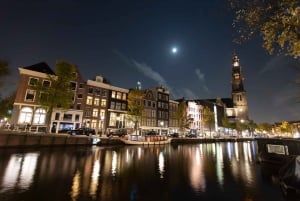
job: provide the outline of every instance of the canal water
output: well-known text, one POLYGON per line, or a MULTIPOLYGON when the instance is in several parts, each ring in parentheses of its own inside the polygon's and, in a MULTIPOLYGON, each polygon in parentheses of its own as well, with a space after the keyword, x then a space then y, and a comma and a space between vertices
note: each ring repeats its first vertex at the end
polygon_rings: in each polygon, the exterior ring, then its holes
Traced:
POLYGON ((255 141, 247 142, 226 142, 197 144, 141 146, 82 147, 64 148, 12 149, 0 149, 0 201, 7 201, 192 201, 196 200, 203 201, 221 200, 240 201, 284 201, 276 175, 277 167, 257 163, 257 146, 255 141))

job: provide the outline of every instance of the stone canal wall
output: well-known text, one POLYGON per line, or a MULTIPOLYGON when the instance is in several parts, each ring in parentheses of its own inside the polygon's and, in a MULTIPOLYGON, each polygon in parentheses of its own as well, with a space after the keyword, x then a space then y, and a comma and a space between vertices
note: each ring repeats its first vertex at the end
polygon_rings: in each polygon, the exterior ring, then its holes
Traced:
POLYGON ((78 145, 92 145, 93 143, 93 139, 95 138, 91 138, 86 136, 73 136, 67 135, 53 134, 49 134, 27 133, 23 133, 1 132, 0 135, 0 148, 7 147, 29 147, 50 146, 57 146, 78 145))

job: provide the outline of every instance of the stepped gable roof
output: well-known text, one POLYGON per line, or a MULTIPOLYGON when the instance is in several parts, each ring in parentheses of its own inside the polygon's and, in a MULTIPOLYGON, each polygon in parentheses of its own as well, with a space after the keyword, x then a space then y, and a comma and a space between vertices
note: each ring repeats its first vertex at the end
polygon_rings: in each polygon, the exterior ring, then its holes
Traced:
POLYGON ((48 74, 55 75, 54 71, 49 67, 47 63, 43 62, 41 62, 30 66, 24 67, 22 68, 29 70, 38 72, 48 74))

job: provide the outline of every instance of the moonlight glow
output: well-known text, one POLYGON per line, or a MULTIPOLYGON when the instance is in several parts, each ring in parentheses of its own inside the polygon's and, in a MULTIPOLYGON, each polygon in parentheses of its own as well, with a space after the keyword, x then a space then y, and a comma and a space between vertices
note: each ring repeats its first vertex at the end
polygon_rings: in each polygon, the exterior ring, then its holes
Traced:
POLYGON ((171 50, 172 53, 175 54, 179 51, 178 50, 177 47, 173 47, 171 50))

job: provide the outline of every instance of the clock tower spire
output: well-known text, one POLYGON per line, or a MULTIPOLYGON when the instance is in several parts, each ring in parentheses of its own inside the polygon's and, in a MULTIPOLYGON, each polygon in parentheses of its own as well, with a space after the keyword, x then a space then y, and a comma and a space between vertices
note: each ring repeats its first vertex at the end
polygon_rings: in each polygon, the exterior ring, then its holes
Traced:
POLYGON ((247 121, 249 120, 248 116, 248 112, 247 97, 243 82, 244 79, 242 75, 242 67, 240 66, 240 62, 238 57, 235 53, 232 59, 232 93, 231 91, 233 104, 236 114, 236 121, 247 121))

